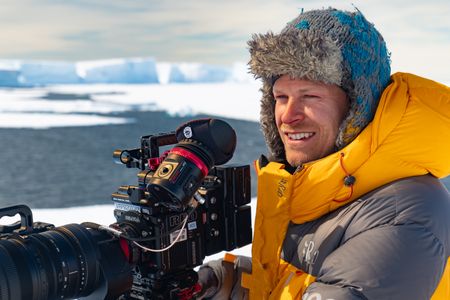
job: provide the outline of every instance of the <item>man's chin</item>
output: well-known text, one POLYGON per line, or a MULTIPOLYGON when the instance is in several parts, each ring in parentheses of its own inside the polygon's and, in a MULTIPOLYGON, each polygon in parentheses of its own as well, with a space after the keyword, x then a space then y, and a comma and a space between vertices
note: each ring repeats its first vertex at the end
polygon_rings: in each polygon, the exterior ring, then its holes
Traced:
POLYGON ((290 153, 292 154, 287 153, 286 155, 287 159, 286 159, 289 164, 294 167, 297 167, 309 162, 313 161, 317 159, 319 159, 313 156, 302 153, 303 154, 296 153, 294 154, 290 153))
POLYGON ((287 160, 287 161, 292 167, 296 167, 300 166, 308 161, 306 161, 306 158, 292 158, 288 157, 287 160))

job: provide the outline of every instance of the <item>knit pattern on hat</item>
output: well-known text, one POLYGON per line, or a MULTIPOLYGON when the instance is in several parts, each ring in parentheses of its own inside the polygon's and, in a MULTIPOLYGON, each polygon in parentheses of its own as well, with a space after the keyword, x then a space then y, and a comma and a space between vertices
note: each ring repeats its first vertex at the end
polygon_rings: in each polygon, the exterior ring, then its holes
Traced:
POLYGON ((282 75, 289 75, 294 78, 313 80, 340 86, 348 95, 350 102, 350 111, 341 125, 336 142, 336 148, 341 149, 352 141, 367 125, 372 119, 382 92, 389 82, 390 74, 390 58, 383 38, 373 25, 367 21, 360 11, 352 12, 341 11, 332 8, 302 13, 292 21, 278 34, 270 33, 254 35, 248 43, 251 56, 249 64, 250 70, 257 78, 261 78, 263 82, 261 106, 261 126, 273 160, 285 160, 284 148, 275 123, 274 109, 275 105, 272 92, 273 82, 282 75))

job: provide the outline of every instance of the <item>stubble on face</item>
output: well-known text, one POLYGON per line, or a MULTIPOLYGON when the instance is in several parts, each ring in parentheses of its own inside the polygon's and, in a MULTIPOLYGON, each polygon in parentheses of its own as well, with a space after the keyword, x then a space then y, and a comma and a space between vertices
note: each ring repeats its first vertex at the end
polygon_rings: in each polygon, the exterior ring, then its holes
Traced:
POLYGON ((284 145, 287 161, 293 166, 299 166, 305 163, 325 157, 335 151, 335 143, 339 130, 341 124, 347 114, 349 105, 347 96, 343 90, 336 85, 331 85, 313 81, 298 79, 293 79, 286 75, 284 75, 277 80, 274 85, 274 97, 276 101, 275 108, 275 118, 279 134, 284 145))

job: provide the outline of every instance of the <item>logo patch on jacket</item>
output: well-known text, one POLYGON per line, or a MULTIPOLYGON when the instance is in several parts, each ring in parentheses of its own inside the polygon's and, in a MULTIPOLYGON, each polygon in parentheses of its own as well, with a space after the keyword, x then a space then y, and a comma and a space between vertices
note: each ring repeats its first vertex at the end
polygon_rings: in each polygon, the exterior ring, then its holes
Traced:
POLYGON ((287 182, 289 182, 286 179, 282 178, 278 183, 277 191, 277 195, 278 197, 282 197, 284 196, 284 192, 285 192, 287 188, 286 187, 287 182))
POLYGON ((311 265, 313 265, 317 259, 319 252, 318 250, 315 250, 315 245, 314 241, 310 240, 311 241, 305 241, 302 253, 301 262, 304 263, 311 265))

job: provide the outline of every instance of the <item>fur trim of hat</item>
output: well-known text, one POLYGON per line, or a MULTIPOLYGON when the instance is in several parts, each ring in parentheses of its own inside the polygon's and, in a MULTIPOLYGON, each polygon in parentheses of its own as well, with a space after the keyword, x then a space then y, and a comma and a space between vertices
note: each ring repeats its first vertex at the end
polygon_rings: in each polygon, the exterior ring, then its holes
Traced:
POLYGON ((329 84, 336 84, 346 92, 350 102, 350 109, 340 128, 336 143, 336 149, 341 149, 352 141, 372 119, 382 92, 389 82, 390 74, 390 58, 384 41, 380 33, 365 18, 359 11, 349 12, 329 8, 321 10, 315 10, 302 13, 285 27, 278 35, 271 32, 264 34, 254 34, 248 44, 251 57, 249 64, 250 72, 263 81, 261 107, 261 125, 270 153, 271 159, 279 161, 285 161, 284 148, 276 126, 274 113, 275 103, 272 91, 273 85, 276 79, 283 75, 288 75, 294 78, 318 81, 329 84))

